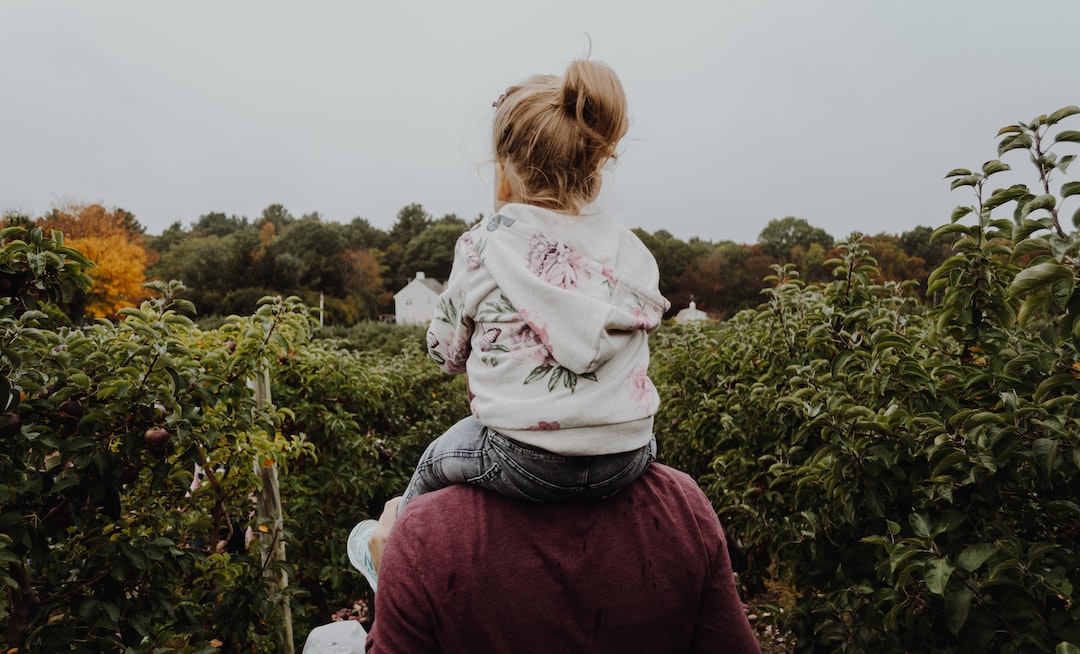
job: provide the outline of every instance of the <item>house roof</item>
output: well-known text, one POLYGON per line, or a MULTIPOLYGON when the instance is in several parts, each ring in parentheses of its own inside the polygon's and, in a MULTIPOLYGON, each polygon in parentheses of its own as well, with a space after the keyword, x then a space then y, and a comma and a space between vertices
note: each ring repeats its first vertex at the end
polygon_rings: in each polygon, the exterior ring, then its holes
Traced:
POLYGON ((432 278, 427 278, 423 272, 418 272, 415 278, 413 279, 393 296, 396 297, 411 287, 424 287, 430 290, 433 294, 437 295, 441 294, 445 287, 444 284, 432 278))

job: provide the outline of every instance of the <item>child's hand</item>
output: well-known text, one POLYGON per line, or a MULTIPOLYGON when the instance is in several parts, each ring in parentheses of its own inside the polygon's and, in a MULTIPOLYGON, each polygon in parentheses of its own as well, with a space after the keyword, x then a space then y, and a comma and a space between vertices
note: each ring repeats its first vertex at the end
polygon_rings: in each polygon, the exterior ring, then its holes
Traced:
POLYGON ((398 496, 388 500, 385 504, 377 525, 371 535, 368 545, 374 567, 378 571, 382 554, 385 548, 386 541, 397 518, 399 504, 402 498, 398 496))

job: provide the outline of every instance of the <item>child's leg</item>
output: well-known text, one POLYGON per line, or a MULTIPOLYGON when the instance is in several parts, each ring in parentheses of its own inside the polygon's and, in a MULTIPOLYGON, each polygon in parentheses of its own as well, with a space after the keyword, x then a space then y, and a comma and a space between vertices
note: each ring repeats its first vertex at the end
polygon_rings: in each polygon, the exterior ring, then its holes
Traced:
POLYGON ((421 457, 403 496, 398 510, 399 515, 409 500, 418 495, 454 484, 469 483, 483 476, 487 470, 484 459, 485 427, 471 415, 457 423, 443 434, 431 442, 421 457))
MULTIPOLYGON (((469 416, 456 424, 429 444, 419 462, 398 506, 398 514, 402 511, 410 499, 418 495, 457 483, 467 483, 483 475, 485 463, 483 450, 486 430, 474 417, 469 416)), ((376 590, 378 575, 373 562, 369 545, 371 534, 377 524, 377 520, 369 519, 361 522, 354 527, 347 541, 347 551, 351 564, 364 575, 373 591, 376 590)))

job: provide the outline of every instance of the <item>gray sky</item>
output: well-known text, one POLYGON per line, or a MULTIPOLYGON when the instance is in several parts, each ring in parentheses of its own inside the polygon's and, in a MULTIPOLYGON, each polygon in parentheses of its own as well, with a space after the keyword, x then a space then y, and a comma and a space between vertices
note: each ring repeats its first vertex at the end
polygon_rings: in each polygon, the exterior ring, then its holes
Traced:
MULTIPOLYGON (((768 220, 794 214, 840 238, 854 231, 900 233, 917 225, 940 226, 969 195, 949 191, 943 175, 953 167, 975 167, 993 157, 999 127, 1080 102, 1080 1, 920 0, 887 2, 866 0, 670 0, 431 1, 230 1, 0 0, 0 208, 35 215, 73 201, 126 208, 155 235, 177 219, 187 226, 203 214, 216 211, 256 218, 267 205, 281 203, 295 216, 317 211, 327 220, 346 222, 359 215, 384 230, 406 204, 419 203, 436 218, 449 212, 470 219, 491 209, 489 134, 492 102, 505 88, 534 73, 561 73, 571 59, 587 54, 613 66, 627 88, 632 124, 618 163, 605 182, 602 204, 629 227, 669 231, 678 237, 753 243, 768 220)), ((1022 169, 1024 158, 1014 153, 1004 161, 1022 169)))

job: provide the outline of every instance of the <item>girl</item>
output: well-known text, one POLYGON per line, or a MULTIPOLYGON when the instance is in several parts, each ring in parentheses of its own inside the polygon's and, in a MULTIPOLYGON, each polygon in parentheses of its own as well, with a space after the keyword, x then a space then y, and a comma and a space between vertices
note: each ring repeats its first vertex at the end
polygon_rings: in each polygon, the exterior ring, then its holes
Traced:
MULTIPOLYGON (((599 193, 604 165, 616 157, 616 146, 627 131, 626 98, 614 70, 598 62, 575 60, 562 77, 536 76, 508 90, 494 104, 495 213, 459 238, 448 286, 440 297, 428 334, 428 354, 448 373, 467 373, 472 414, 428 445, 404 494, 399 511, 415 496, 454 483, 472 483, 512 497, 541 502, 606 498, 632 483, 656 456, 652 428, 659 397, 647 374, 649 359, 647 333, 657 327, 669 304, 659 291, 656 260, 634 234, 606 214, 585 211, 599 193)), ((364 521, 353 530, 349 546, 350 559, 375 589, 376 578, 366 542, 376 521, 364 521)))

